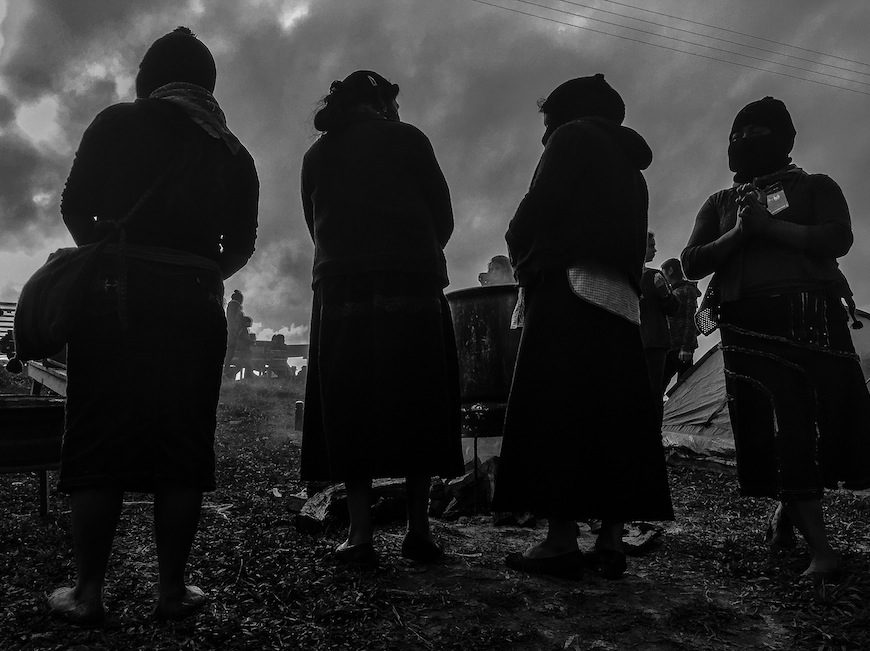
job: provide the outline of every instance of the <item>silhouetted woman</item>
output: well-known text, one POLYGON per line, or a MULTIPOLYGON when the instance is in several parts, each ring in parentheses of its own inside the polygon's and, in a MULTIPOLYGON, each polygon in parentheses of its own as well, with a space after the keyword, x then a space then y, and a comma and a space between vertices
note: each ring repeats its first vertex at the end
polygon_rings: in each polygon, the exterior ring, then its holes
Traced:
POLYGON ((546 540, 506 559, 510 568, 571 577, 586 563, 608 578, 621 577, 626 566, 622 545, 623 522, 629 520, 667 520, 673 517, 656 413, 641 343, 639 301, 641 275, 647 248, 647 188, 641 171, 649 165, 653 155, 641 135, 622 125, 626 109, 619 94, 599 75, 568 80, 553 91, 543 103, 545 148, 529 190, 511 222, 506 238, 523 296, 518 305, 524 324, 509 400, 494 499, 495 511, 529 511, 549 521, 546 540), (583 559, 578 549, 575 520, 601 519, 602 524, 594 555, 583 559))
POLYGON ((375 72, 361 70, 333 83, 313 124, 323 134, 305 155, 302 173, 302 198, 305 217, 315 245, 313 276, 314 293, 302 452, 302 479, 343 481, 347 486, 350 523, 348 538, 335 550, 336 561, 371 566, 377 562, 369 508, 372 478, 407 477, 408 529, 402 545, 402 555, 422 562, 436 560, 443 551, 430 535, 427 508, 431 475, 452 476, 462 472, 456 351, 449 309, 441 291, 448 283, 443 250, 454 228, 449 191, 428 138, 415 127, 398 121, 397 87, 375 72))
POLYGON ((103 619, 102 585, 125 490, 153 493, 156 543, 159 565, 159 596, 155 615, 178 620, 205 604, 204 592, 184 583, 186 563, 198 525, 202 494, 215 488, 214 430, 226 338, 222 281, 241 268, 253 252, 257 222, 258 182, 252 158, 229 130, 213 94, 216 76, 214 60, 207 47, 184 27, 156 40, 143 57, 136 80, 137 101, 110 106, 96 117, 83 136, 64 191, 61 208, 66 225, 78 245, 98 242, 142 199, 142 205, 109 252, 105 254, 85 300, 87 317, 69 342, 67 410, 59 488, 71 495, 73 541, 78 575, 75 587, 57 589, 49 599, 53 612, 82 624, 103 619))
POLYGON ((836 260, 847 253, 853 243, 849 210, 840 187, 825 174, 809 174, 792 164, 790 154, 796 133, 791 117, 783 102, 767 96, 742 108, 735 118, 729 137, 728 158, 736 185, 713 194, 701 208, 682 259, 687 278, 701 278, 713 273, 714 300, 705 297, 700 314, 712 315, 721 330, 730 415, 735 439, 740 487, 743 495, 776 498, 785 517, 777 517, 770 535, 773 545, 790 542, 792 522, 801 530, 814 556, 805 573, 828 577, 839 572, 839 555, 829 545, 820 501, 825 487, 836 487, 839 480, 859 489, 870 486, 870 400, 849 332, 847 306, 855 307, 846 281, 836 260))

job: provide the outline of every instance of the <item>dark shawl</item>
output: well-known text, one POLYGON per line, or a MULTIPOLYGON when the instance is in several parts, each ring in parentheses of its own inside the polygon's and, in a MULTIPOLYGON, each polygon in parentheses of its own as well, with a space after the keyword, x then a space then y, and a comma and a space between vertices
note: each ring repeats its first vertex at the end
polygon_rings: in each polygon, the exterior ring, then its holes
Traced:
POLYGON ((629 128, 604 119, 592 117, 576 120, 559 127, 549 139, 537 168, 530 188, 510 224, 505 237, 520 285, 529 285, 544 269, 562 269, 592 261, 623 273, 639 291, 647 238, 648 190, 640 170, 646 169, 652 161, 651 150, 641 136, 629 128))

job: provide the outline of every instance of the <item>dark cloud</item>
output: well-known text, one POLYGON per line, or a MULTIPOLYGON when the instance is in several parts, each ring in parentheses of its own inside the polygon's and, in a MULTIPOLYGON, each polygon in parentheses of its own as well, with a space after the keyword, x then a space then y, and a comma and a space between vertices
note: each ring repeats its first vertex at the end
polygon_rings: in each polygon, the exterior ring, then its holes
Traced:
POLYGON ((0 230, 3 234, 1 247, 13 250, 22 248, 27 249, 44 245, 44 237, 54 231, 56 227, 53 209, 56 205, 57 188, 61 187, 64 171, 64 161, 60 157, 47 154, 37 149, 31 142, 10 129, 0 136, 0 191, 0 230))
MULTIPOLYGON (((862 217, 870 195, 864 176, 870 162, 870 138, 861 127, 867 115, 868 97, 548 23, 462 0, 359 0, 316 0, 310 3, 208 0, 197 14, 188 3, 36 0, 11 6, 3 28, 7 41, 0 69, 8 96, 0 99, 0 125, 19 103, 54 94, 59 102, 58 123, 73 151, 86 125, 101 108, 121 99, 115 73, 133 77, 141 55, 154 39, 179 24, 187 24, 213 49, 218 67, 217 93, 231 126, 256 158, 261 182, 260 240, 253 261, 226 285, 245 291, 247 312, 271 329, 309 322, 312 245, 301 214, 298 182, 302 155, 316 137, 310 118, 331 81, 359 68, 373 68, 401 85, 401 115, 429 135, 452 190, 457 232, 446 250, 454 288, 473 284, 491 256, 506 251, 502 234, 526 188, 541 150, 542 123, 535 102, 567 78, 603 71, 627 102, 627 123, 649 140, 655 159, 646 176, 651 190, 650 220, 659 237, 660 261, 678 254, 688 237, 696 211, 710 193, 731 183, 725 153, 728 129, 738 108, 769 93, 783 99, 791 108, 798 131, 794 160, 809 170, 827 172, 841 184, 853 208, 857 244, 842 266, 855 280, 868 277, 870 227, 862 217), (280 12, 305 5, 309 9, 287 30, 279 23, 280 12), (101 62, 110 69, 104 76, 85 74, 90 65, 101 62)), ((863 0, 842 0, 834 13, 809 0, 790 1, 787 11, 775 3, 684 3, 663 0, 643 6, 870 62, 864 31, 870 11, 863 0)), ((0 228, 14 236, 0 240, 0 247, 33 245, 35 233, 63 234, 55 204, 41 207, 31 202, 36 191, 60 190, 74 152, 46 153, 6 130, 3 134, 0 228)), ((870 303, 870 288, 852 281, 859 303, 870 303)), ((725 56, 658 38, 661 43, 713 56, 725 56)), ((719 33, 744 43, 783 49, 772 44, 719 33)), ((745 46, 715 45, 763 56, 745 46)))
POLYGON ((16 106, 14 101, 6 95, 0 95, 0 128, 6 128, 15 117, 15 110, 16 106))

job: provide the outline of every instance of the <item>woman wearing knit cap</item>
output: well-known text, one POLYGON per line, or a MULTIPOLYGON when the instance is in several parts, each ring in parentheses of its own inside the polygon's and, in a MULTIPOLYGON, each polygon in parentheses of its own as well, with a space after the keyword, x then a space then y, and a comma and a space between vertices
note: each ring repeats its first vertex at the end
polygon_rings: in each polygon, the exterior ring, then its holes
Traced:
POLYGON ((179 28, 155 41, 142 59, 136 81, 136 102, 113 105, 101 112, 84 132, 60 203, 64 221, 78 246, 110 239, 85 298, 86 319, 69 341, 67 411, 58 489, 70 495, 77 578, 75 586, 56 590, 48 600, 53 613, 84 625, 103 621, 102 586, 125 491, 152 492, 159 574, 157 618, 181 619, 205 604, 204 592, 184 582, 187 560, 198 525, 202 494, 215 488, 214 430, 226 341, 222 281, 240 269, 253 253, 257 222, 258 182, 253 159, 230 131, 213 93, 216 77, 215 63, 207 47, 186 28, 179 28))
POLYGON ((544 151, 528 191, 510 224, 506 238, 521 290, 515 317, 524 324, 508 405, 493 508, 499 511, 529 511, 549 521, 546 540, 506 559, 509 568, 561 576, 577 576, 585 565, 609 578, 619 578, 627 568, 621 541, 625 520, 670 520, 673 516, 660 435, 641 342, 639 310, 640 281, 647 247, 647 189, 641 170, 648 168, 653 156, 642 136, 622 125, 626 109, 619 94, 599 75, 569 80, 554 90, 539 107, 544 116, 544 151), (577 542, 575 520, 602 520, 594 554, 582 558, 577 542))
POLYGON ((792 164, 790 156, 796 132, 789 113, 782 101, 767 96, 740 109, 730 131, 728 157, 735 184, 710 196, 699 212, 682 260, 687 277, 697 279, 714 274, 698 315, 699 326, 707 334, 718 325, 721 331, 730 415, 735 438, 740 486, 743 495, 774 498, 780 502, 768 531, 768 541, 774 547, 794 544, 792 522, 801 532, 812 550, 812 560, 804 574, 829 578, 839 573, 840 559, 828 542, 820 501, 825 487, 836 487, 840 480, 854 488, 870 487, 870 399, 848 330, 849 307, 855 308, 845 279, 836 260, 847 253, 853 242, 849 211, 843 193, 835 182, 824 174, 809 174, 792 164))
POLYGON ((428 138, 416 128, 399 120, 397 97, 399 88, 374 71, 360 70, 332 84, 324 106, 315 116, 314 127, 323 133, 303 157, 302 198, 305 218, 314 243, 313 301, 309 363, 305 401, 301 474, 304 480, 343 481, 347 486, 350 523, 347 539, 334 551, 336 562, 365 566, 378 564, 369 509, 372 478, 406 477, 408 529, 400 550, 403 556, 419 562, 436 561, 443 551, 431 537, 427 512, 430 476, 454 476, 462 472, 457 356, 449 308, 441 290, 448 284, 444 250, 454 226, 449 191, 428 138))

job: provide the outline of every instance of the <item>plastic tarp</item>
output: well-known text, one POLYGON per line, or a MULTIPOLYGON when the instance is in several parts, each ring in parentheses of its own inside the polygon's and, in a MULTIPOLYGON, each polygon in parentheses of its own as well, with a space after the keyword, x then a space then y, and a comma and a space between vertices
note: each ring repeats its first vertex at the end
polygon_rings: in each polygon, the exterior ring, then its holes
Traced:
POLYGON ((668 399, 665 404, 662 435, 665 447, 681 449, 695 455, 733 463, 735 453, 726 397, 722 352, 719 343, 711 349, 692 367, 668 393, 668 399))

